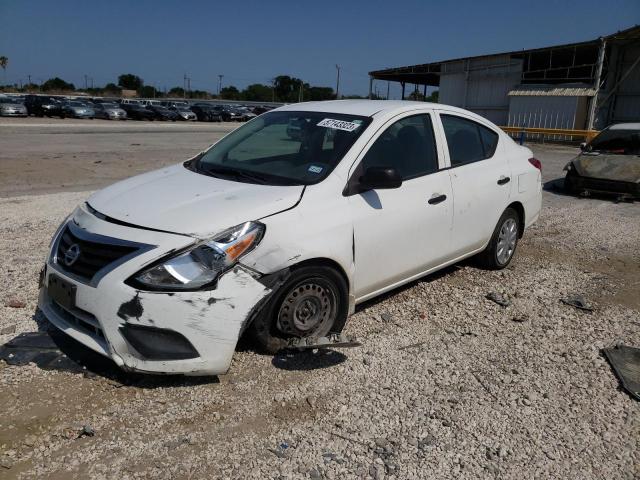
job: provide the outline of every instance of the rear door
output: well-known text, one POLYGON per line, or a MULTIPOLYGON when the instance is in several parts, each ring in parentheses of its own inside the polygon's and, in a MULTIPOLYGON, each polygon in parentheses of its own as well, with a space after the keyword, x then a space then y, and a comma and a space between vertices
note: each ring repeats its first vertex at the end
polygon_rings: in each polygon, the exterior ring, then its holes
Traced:
POLYGON ((433 130, 432 115, 426 113, 402 115, 390 121, 376 134, 350 174, 351 180, 359 178, 368 167, 394 167, 400 174, 404 182, 399 188, 372 190, 348 196, 349 206, 354 226, 354 248, 355 270, 354 282, 356 298, 360 300, 371 297, 377 292, 443 263, 450 253, 449 245, 452 220, 452 201, 451 186, 448 171, 441 169, 440 157, 433 130))
POLYGON ((440 112, 439 116, 446 141, 450 167, 448 171, 450 176, 454 199, 453 227, 451 243, 457 257, 481 248, 489 240, 500 216, 509 203, 511 180, 510 166, 499 142, 500 136, 494 129, 460 113, 440 112))

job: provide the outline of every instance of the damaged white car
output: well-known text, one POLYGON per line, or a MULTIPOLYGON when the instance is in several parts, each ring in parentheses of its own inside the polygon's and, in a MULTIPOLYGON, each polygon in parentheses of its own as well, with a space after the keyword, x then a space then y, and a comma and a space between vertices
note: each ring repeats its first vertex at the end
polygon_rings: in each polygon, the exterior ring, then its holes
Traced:
POLYGON ((472 113, 452 107, 428 103, 383 101, 336 101, 290 105, 268 112, 240 127, 191 160, 122 181, 96 193, 76 209, 55 234, 41 279, 40 308, 50 322, 83 344, 113 360, 124 369, 152 373, 217 374, 227 372, 239 337, 246 332, 264 351, 275 352, 295 337, 320 337, 341 331, 356 304, 475 254, 486 268, 504 268, 512 260, 519 237, 538 217, 541 204, 541 166, 528 149, 517 145, 495 125, 472 113), (291 123, 301 127, 294 139, 286 131, 291 123))

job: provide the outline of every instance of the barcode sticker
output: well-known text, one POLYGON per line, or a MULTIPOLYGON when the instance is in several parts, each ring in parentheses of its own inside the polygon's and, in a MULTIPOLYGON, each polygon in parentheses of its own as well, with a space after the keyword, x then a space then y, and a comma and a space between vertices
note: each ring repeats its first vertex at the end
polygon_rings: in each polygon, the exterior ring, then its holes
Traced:
POLYGON ((319 122, 317 126, 346 131, 351 132, 359 128, 360 124, 352 122, 338 120, 334 119, 326 118, 319 122))

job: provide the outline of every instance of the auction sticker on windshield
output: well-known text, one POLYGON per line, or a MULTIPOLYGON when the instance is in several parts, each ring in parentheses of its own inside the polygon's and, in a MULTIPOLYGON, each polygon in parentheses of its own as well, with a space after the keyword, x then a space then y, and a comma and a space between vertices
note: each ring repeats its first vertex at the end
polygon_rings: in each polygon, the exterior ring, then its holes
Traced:
POLYGON ((346 131, 351 132, 357 129, 361 125, 358 123, 338 120, 334 119, 326 118, 319 122, 317 126, 346 131))

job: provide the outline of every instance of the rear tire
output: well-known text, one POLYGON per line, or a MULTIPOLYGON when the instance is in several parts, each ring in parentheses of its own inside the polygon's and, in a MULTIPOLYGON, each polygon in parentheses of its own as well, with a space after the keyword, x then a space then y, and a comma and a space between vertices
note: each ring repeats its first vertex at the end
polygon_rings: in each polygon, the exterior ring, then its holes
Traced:
POLYGON ((507 208, 500 218, 495 228, 490 241, 485 250, 477 255, 477 260, 480 266, 486 269, 493 270, 499 270, 508 266, 514 256, 518 241, 520 229, 520 218, 517 212, 512 208, 507 208))
POLYGON ((332 268, 324 266, 303 266, 291 271, 289 277, 262 309, 246 331, 261 352, 273 354, 286 347, 289 339, 297 337, 320 336, 341 332, 346 322, 348 310, 348 286, 343 277, 332 268))

